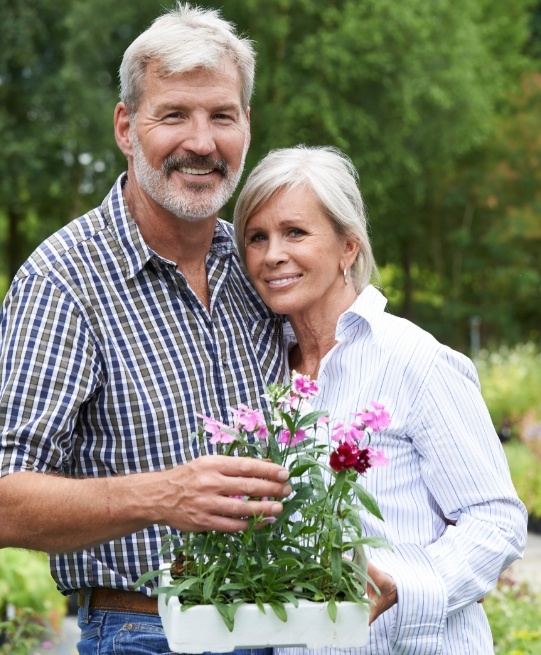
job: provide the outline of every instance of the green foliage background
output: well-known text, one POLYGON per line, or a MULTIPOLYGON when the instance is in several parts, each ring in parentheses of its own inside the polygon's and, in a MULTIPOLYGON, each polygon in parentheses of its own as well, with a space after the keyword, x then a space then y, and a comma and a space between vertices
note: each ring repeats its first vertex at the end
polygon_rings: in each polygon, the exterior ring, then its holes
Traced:
MULTIPOLYGON (((337 145, 349 153, 360 171, 362 189, 369 208, 375 252, 383 272, 391 310, 418 322, 445 342, 466 352, 469 348, 471 316, 480 316, 482 345, 538 340, 541 320, 540 208, 541 80, 539 61, 540 0, 343 0, 227 0, 200 3, 219 9, 255 42, 258 53, 257 85, 252 105, 252 144, 247 163, 248 171, 269 149, 299 143, 337 145)), ((0 296, 26 255, 49 233, 99 202, 125 164, 112 138, 112 112, 117 99, 117 70, 125 47, 158 15, 173 5, 172 0, 141 0, 137 3, 112 3, 107 0, 0 0, 2 43, 0 51, 0 129, 3 135, 0 167, 0 296)), ((224 209, 224 217, 231 217, 232 203, 224 209)))

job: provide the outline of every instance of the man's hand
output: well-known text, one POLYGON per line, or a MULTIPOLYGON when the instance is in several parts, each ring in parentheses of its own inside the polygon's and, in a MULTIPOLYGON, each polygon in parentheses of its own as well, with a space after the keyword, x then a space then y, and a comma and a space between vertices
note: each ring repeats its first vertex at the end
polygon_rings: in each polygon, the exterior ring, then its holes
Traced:
POLYGON ((291 487, 286 483, 289 474, 283 467, 266 461, 250 458, 219 456, 202 456, 189 463, 161 473, 164 481, 160 486, 160 505, 161 515, 156 522, 169 525, 182 531, 194 531, 217 530, 225 532, 233 532, 246 529, 249 518, 254 516, 273 517, 282 511, 283 505, 273 498, 280 499, 291 494, 291 487))
POLYGON ((66 552, 92 547, 135 532, 155 523, 168 525, 181 531, 203 531, 214 530, 233 532, 246 529, 251 516, 273 517, 283 510, 280 499, 291 494, 291 488, 287 483, 288 471, 279 465, 250 458, 218 456, 203 456, 188 463, 168 470, 90 479, 75 479, 33 472, 20 472, 3 477, 0 482, 0 547, 21 547, 53 553, 66 552), (247 498, 270 498, 270 500, 243 500, 247 498))
POLYGON ((369 624, 373 623, 377 617, 386 611, 397 602, 397 593, 395 581, 392 577, 379 569, 369 561, 367 569, 368 575, 372 578, 380 593, 376 592, 375 587, 368 582, 367 589, 367 594, 372 603, 370 607, 369 624))

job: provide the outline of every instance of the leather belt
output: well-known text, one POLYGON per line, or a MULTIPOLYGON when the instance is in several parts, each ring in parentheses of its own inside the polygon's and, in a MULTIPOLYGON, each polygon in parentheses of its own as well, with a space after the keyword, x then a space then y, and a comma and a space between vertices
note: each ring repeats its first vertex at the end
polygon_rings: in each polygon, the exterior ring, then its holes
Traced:
POLYGON ((139 592, 113 589, 109 588, 93 587, 95 588, 84 588, 78 590, 78 607, 84 607, 87 594, 90 593, 90 597, 89 608, 95 610, 145 614, 158 615, 158 602, 156 597, 148 597, 139 592))

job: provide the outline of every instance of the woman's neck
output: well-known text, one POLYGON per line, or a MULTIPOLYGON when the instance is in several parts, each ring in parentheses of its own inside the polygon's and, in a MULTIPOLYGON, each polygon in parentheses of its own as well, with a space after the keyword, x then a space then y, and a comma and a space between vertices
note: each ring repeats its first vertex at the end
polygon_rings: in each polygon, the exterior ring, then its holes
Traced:
POLYGON ((308 375, 313 379, 317 378, 321 361, 336 343, 336 328, 339 317, 354 301, 356 295, 346 294, 343 300, 333 308, 328 307, 323 310, 312 311, 308 313, 290 314, 288 317, 297 339, 297 345, 289 352, 289 360, 290 370, 294 370, 304 375, 308 375))

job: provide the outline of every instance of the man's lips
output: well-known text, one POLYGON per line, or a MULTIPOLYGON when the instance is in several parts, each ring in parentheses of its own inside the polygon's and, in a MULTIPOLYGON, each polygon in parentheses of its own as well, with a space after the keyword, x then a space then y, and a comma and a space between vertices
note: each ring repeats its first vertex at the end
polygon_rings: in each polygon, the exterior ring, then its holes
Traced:
POLYGON ((215 169, 214 168, 202 169, 184 167, 180 167, 176 169, 180 172, 189 174, 194 175, 206 175, 212 173, 215 169))

